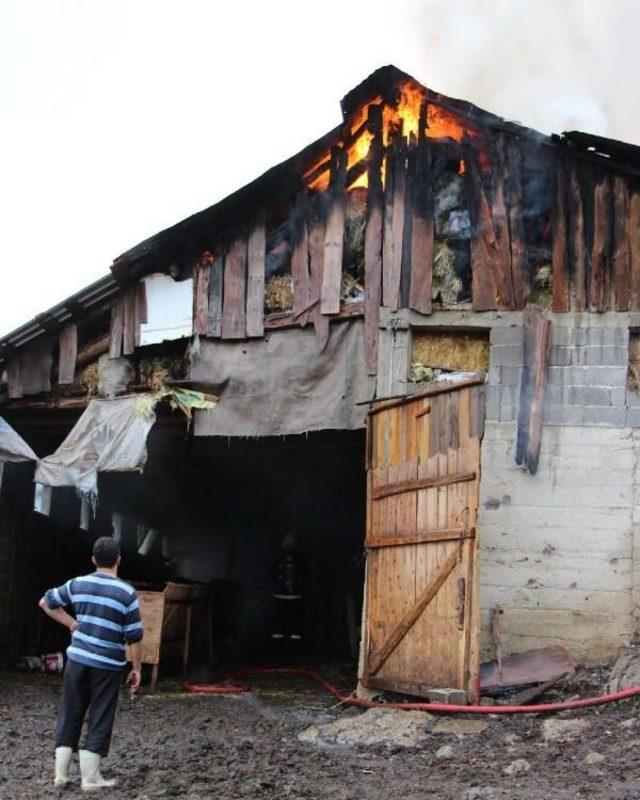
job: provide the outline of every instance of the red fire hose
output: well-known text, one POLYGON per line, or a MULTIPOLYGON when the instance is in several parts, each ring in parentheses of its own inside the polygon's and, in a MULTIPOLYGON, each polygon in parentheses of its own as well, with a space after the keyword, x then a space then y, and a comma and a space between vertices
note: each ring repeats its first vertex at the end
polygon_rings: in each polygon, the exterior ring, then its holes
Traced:
POLYGON ((593 707, 640 695, 640 686, 635 686, 628 689, 594 697, 535 705, 514 706, 504 705, 489 706, 473 705, 453 705, 438 703, 419 702, 397 703, 383 703, 364 700, 342 693, 319 673, 309 668, 297 668, 279 667, 273 668, 258 667, 234 672, 227 677, 238 682, 231 684, 197 684, 189 682, 184 683, 185 690, 195 693, 218 694, 237 694, 250 691, 250 686, 239 678, 244 675, 257 674, 274 674, 306 677, 315 681, 340 703, 366 708, 383 708, 444 713, 479 714, 511 714, 548 713, 571 709, 593 707))

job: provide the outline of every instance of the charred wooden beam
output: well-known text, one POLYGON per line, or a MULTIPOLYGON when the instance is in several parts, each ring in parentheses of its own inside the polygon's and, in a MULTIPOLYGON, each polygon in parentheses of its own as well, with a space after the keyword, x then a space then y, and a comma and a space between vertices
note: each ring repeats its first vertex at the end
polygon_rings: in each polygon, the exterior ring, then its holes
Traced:
POLYGON ((306 217, 306 198, 301 194, 291 212, 292 251, 291 264, 291 274, 293 289, 293 313, 301 326, 305 326, 309 316, 311 297, 309 263, 309 250, 306 217))
MULTIPOLYGON (((389 148, 391 155, 387 162, 387 180, 391 169, 392 173, 390 215, 390 224, 387 228, 385 220, 385 237, 383 257, 383 301, 385 306, 393 311, 398 310, 400 299, 400 291, 405 213, 406 171, 407 150, 406 141, 402 135, 401 124, 394 135, 390 134, 390 143, 389 148)), ((385 216, 387 213, 387 206, 385 202, 385 216)))
POLYGON ((593 223, 593 239, 591 255, 591 265, 589 285, 589 307, 591 311, 601 312, 605 311, 607 307, 608 286, 610 277, 609 255, 610 251, 610 229, 611 185, 608 175, 604 175, 595 185, 594 194, 593 223))
POLYGON ((102 355, 109 352, 111 341, 111 334, 108 334, 85 344, 78 352, 76 359, 76 367, 80 368, 97 360, 102 355))
POLYGON ((246 323, 245 302, 247 246, 246 238, 240 236, 232 242, 226 255, 224 274, 224 287, 223 310, 221 333, 223 339, 241 339, 246 337, 246 323))
POLYGON ((475 146, 467 139, 464 146, 465 160, 465 181, 468 209, 472 227, 472 235, 470 247, 472 278, 472 304, 474 311, 494 310, 497 306, 496 256, 497 246, 491 212, 482 183, 481 172, 475 146))
POLYGON ((557 154, 554 167, 555 184, 554 189, 554 200, 552 220, 552 234, 553 238, 552 253, 553 287, 553 312, 565 312, 569 310, 570 305, 567 251, 567 228, 565 167, 563 159, 557 154))
POLYGON ((246 303, 247 323, 247 337, 261 337, 264 332, 264 301, 265 279, 266 243, 266 227, 264 213, 260 213, 251 225, 248 239, 247 270, 247 298, 246 303))
POLYGON ((403 309, 409 306, 411 271, 412 231, 414 211, 415 175, 417 140, 413 132, 409 137, 406 149, 405 182, 404 215, 402 239, 400 275, 400 305, 403 309))
POLYGON ((524 466, 532 474, 537 473, 542 433, 544 400, 546 392, 548 366, 551 342, 551 321, 542 318, 539 308, 528 307, 524 314, 524 360, 518 419, 516 451, 516 463, 524 466))
POLYGON ((518 309, 524 309, 528 300, 530 288, 523 216, 521 161, 521 154, 519 141, 509 137, 506 146, 506 172, 509 189, 509 232, 511 271, 514 307, 518 309))
POLYGON ((322 352, 328 340, 329 332, 329 318, 322 314, 320 304, 324 258, 325 224, 323 209, 318 199, 314 198, 307 206, 307 235, 309 255, 310 291, 310 301, 314 303, 311 312, 311 318, 313 322, 318 352, 322 352))
POLYGON ((492 176, 493 180, 491 214, 496 249, 494 261, 497 289, 497 304, 500 309, 511 310, 515 309, 514 292, 512 278, 511 251, 509 236, 509 228, 505 197, 506 185, 506 162, 504 137, 500 134, 496 139, 494 148, 492 176))
POLYGON ((346 201, 346 185, 347 155, 346 150, 339 147, 333 147, 332 154, 329 206, 325 230, 324 257, 321 294, 321 313, 326 314, 334 314, 340 311, 340 298, 344 244, 346 201))
POLYGON ((431 150, 429 139, 426 134, 428 104, 425 99, 421 105, 415 165, 415 181, 412 229, 409 306, 413 310, 429 315, 432 310, 432 293, 434 242, 434 219, 431 150))
POLYGON ((629 191, 626 179, 617 175, 613 180, 613 236, 612 259, 612 310, 624 312, 630 310, 631 290, 631 266, 629 216, 629 191))
POLYGON ((384 197, 383 193, 382 172, 384 149, 382 137, 382 105, 370 105, 368 112, 369 131, 373 135, 368 154, 368 185, 364 253, 365 285, 365 323, 364 338, 366 373, 374 376, 377 372, 379 327, 382 293, 382 241, 384 197))

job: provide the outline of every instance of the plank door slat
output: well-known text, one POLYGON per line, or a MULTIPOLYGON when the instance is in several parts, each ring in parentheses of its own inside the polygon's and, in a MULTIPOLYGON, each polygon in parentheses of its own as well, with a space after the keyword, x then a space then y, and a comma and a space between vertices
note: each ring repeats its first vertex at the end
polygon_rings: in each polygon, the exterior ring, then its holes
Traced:
POLYGON ((74 323, 70 323, 63 328, 59 335, 59 347, 58 384, 72 384, 74 380, 77 354, 77 325, 74 323))
POLYGON ((266 228, 264 216, 260 215, 252 224, 249 233, 247 247, 247 287, 246 310, 246 332, 248 337, 262 337, 264 333, 264 301, 265 279, 266 243, 266 228))
POLYGON ((246 331, 245 296, 246 286, 246 261, 247 251, 246 238, 237 238, 231 244, 225 258, 223 312, 221 332, 222 339, 245 339, 246 331))

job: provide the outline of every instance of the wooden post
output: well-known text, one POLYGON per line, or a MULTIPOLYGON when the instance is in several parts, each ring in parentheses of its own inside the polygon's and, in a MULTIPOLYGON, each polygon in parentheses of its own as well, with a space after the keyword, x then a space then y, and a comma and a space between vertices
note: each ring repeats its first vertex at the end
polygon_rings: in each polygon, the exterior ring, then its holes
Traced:
POLYGON ((416 155, 413 216, 412 229, 409 307, 421 313, 432 314, 432 295, 434 236, 434 221, 431 152, 429 140, 426 134, 427 118, 427 103, 425 99, 421 105, 416 155))
POLYGON ((186 617, 185 638, 183 648, 183 677, 186 677, 188 670, 191 639, 193 605, 189 603, 186 609, 186 617))
POLYGON ((383 156, 382 127, 382 105, 370 105, 368 111, 369 131, 373 135, 368 154, 368 175, 367 216, 365 232, 364 257, 365 265, 365 321, 364 342, 367 375, 375 375, 377 371, 380 310, 382 295, 382 240, 383 206, 382 164, 383 156))
POLYGON ((247 298, 246 304, 247 312, 247 337, 262 337, 264 333, 264 298, 266 247, 266 227, 264 214, 262 211, 254 221, 251 226, 248 239, 247 298))
MULTIPOLYGON (((388 150, 386 180, 390 178, 389 172, 392 171, 392 193, 390 226, 385 225, 385 238, 383 256, 383 304, 393 312, 399 308, 405 209, 406 175, 405 167, 407 156, 407 149, 401 125, 395 133, 390 132, 390 138, 388 150)), ((389 205, 385 203, 385 216, 389 205)))
POLYGON ((237 238, 232 242, 226 255, 224 274, 224 288, 223 311, 221 334, 223 339, 245 339, 246 331, 245 298, 247 246, 246 238, 237 238))
POLYGON ((630 242, 629 217, 629 192, 626 179, 617 175, 613 180, 613 211, 614 215, 613 226, 612 281, 612 297, 611 310, 623 312, 628 311, 630 307, 631 287, 630 242))
POLYGON ((346 184, 347 154, 345 150, 337 146, 332 149, 331 164, 330 191, 331 195, 325 231, 324 256, 321 295, 321 313, 326 314, 335 314, 340 312, 340 293, 341 289, 346 203, 346 184))
POLYGON ((125 291, 123 300, 124 308, 123 345, 122 351, 123 355, 130 355, 134 352, 136 343, 136 297, 137 289, 135 285, 130 287, 125 291))
POLYGON ((589 306, 591 311, 602 312, 606 310, 609 279, 610 225, 611 186, 608 175, 604 175, 596 184, 594 192, 594 228, 591 258, 591 271, 589 285, 589 306))
POLYGON ((552 308, 554 312, 567 312, 570 306, 569 293, 569 284, 567 262, 567 225, 565 201, 565 170, 562 158, 557 154, 554 172, 555 176, 554 201, 552 223, 553 236, 552 257, 553 281, 553 304, 552 308))
POLYGON ((64 327, 60 333, 59 340, 58 384, 72 384, 74 380, 77 354, 77 326, 74 322, 64 327))

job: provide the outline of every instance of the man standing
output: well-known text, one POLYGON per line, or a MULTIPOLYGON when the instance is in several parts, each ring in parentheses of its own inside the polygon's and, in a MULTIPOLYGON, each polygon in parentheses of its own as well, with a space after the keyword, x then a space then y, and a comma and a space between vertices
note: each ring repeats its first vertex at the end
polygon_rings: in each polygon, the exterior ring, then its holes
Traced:
POLYGON ((100 773, 101 758, 108 754, 123 672, 126 667, 125 646, 129 644, 132 668, 126 680, 134 693, 140 684, 142 628, 138 600, 134 589, 116 576, 121 558, 119 543, 111 537, 100 537, 94 542, 92 561, 97 570, 92 574, 72 579, 61 586, 48 590, 38 604, 48 616, 72 631, 71 643, 67 650, 67 662, 64 674, 63 697, 56 728, 55 774, 54 786, 65 786, 69 781, 69 765, 73 751, 77 750, 85 714, 89 711, 87 736, 79 755, 82 790, 113 786, 116 780, 105 780, 100 773), (65 606, 72 608, 75 618, 64 611, 65 606))

